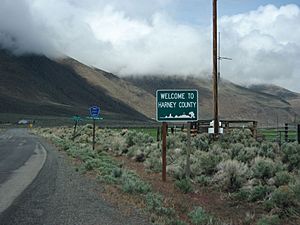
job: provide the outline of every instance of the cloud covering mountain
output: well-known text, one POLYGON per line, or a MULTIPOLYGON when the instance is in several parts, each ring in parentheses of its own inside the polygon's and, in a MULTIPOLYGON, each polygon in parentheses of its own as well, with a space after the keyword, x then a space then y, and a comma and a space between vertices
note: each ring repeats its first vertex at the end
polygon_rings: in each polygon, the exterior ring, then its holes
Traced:
MULTIPOLYGON (((0 45, 11 50, 16 54, 31 53, 44 54, 50 57, 56 57, 67 55, 75 58, 87 64, 121 75, 141 75, 146 74, 211 76, 211 32, 210 21, 202 22, 183 21, 174 16, 171 5, 178 4, 178 0, 134 0, 130 1, 118 0, 107 1, 101 0, 88 0, 84 1, 70 0, 2 0, 0 8, 0 45)), ((300 74, 300 31, 299 27, 300 17, 300 6, 293 4, 289 4, 278 7, 271 5, 262 6, 255 10, 236 15, 222 16, 219 21, 222 41, 222 55, 232 57, 234 61, 222 62, 221 72, 223 77, 234 82, 245 84, 254 83, 273 83, 300 92, 300 86, 297 82, 297 78, 300 74)), ((208 4, 199 0, 199 4, 204 4, 208 4)))

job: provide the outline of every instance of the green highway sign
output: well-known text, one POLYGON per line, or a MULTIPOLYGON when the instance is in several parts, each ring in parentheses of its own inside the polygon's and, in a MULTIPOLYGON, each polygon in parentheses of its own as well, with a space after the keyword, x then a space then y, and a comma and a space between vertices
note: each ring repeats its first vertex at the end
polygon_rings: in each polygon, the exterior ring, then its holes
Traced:
POLYGON ((104 118, 96 117, 86 117, 86 119, 97 120, 102 120, 104 118))
POLYGON ((80 116, 76 115, 71 118, 76 122, 82 121, 82 118, 80 116))
POLYGON ((183 90, 179 89, 177 90, 157 90, 156 95, 156 120, 159 122, 190 122, 198 120, 198 90, 183 90))

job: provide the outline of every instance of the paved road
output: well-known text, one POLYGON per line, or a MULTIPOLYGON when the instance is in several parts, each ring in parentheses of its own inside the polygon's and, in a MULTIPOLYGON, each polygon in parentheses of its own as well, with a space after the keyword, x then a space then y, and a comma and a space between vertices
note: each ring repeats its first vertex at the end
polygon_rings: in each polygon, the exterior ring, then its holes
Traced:
POLYGON ((34 179, 37 175, 43 166, 45 162, 46 158, 46 153, 45 149, 41 146, 33 136, 29 136, 24 129, 14 129, 8 131, 0 136, 0 214, 9 207, 17 196, 21 194, 25 189, 34 179))
MULTIPOLYGON (((38 162, 43 162, 44 150, 47 150, 47 157, 42 168, 33 181, 13 202, 10 207, 0 214, 0 224, 3 225, 147 225, 148 223, 137 214, 129 216, 125 216, 115 207, 104 201, 101 197, 102 188, 97 182, 78 173, 65 157, 45 141, 41 139, 28 134, 26 130, 18 129, 10 130, 0 136, 0 193, 7 182, 16 183, 15 174, 20 174, 20 170, 26 166, 31 165, 31 172, 38 169, 38 162)), ((7 194, 10 190, 6 188, 5 191, 7 194)), ((0 207, 3 202, 0 197, 0 207)), ((10 185, 11 187, 16 185, 10 185)))

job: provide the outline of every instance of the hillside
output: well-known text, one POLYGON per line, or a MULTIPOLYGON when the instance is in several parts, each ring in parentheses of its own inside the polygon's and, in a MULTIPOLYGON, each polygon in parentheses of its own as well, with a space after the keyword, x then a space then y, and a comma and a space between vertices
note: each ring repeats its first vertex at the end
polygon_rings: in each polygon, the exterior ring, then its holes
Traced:
MULTIPOLYGON (((157 89, 188 89, 192 88, 199 90, 200 108, 200 119, 211 119, 212 111, 212 105, 211 82, 207 79, 191 77, 185 78, 176 76, 168 77, 149 76, 120 78, 110 73, 87 66, 71 58, 53 60, 46 57, 37 55, 15 56, 1 49, 0 54, 0 114, 14 114, 70 117, 76 113, 87 117, 88 107, 95 104, 100 106, 105 118, 118 121, 147 121, 155 116, 155 93, 157 89)), ((244 87, 222 80, 219 85, 220 100, 220 116, 224 119, 247 119, 258 120, 262 126, 275 124, 278 118, 281 123, 294 121, 296 114, 300 115, 300 94, 275 86, 267 85, 244 87)))
MULTIPOLYGON (((278 96, 237 85, 234 84, 228 81, 222 80, 219 85, 220 117, 224 119, 241 119, 258 120, 262 126, 265 126, 275 124, 278 116, 279 122, 283 123, 294 119, 297 109, 292 103, 278 96)), ((185 88, 194 88, 199 91, 200 107, 200 119, 210 119, 212 114, 212 105, 211 82, 207 79, 191 77, 184 78, 176 77, 159 77, 155 76, 137 77, 131 76, 133 77, 127 77, 126 80, 148 91, 154 95, 156 89, 185 88)))
POLYGON ((263 84, 261 85, 253 85, 249 87, 251 89, 255 91, 264 93, 277 96, 286 101, 290 104, 296 113, 299 121, 300 117, 300 94, 298 93, 293 92, 287 89, 275 85, 271 85, 263 84))
MULTIPOLYGON (((117 96, 112 94, 107 89, 107 82, 102 85, 97 85, 103 81, 110 79, 114 86, 119 91, 119 95, 130 96, 127 90, 123 91, 127 84, 125 81, 115 81, 119 79, 104 72, 90 68, 70 59, 69 60, 55 61, 43 56, 32 55, 20 56, 15 56, 6 51, 1 50, 0 53, 0 105, 1 103, 0 113, 9 113, 35 115, 73 116, 75 114, 88 115, 88 107, 95 104, 100 106, 106 116, 118 119, 139 120, 147 120, 146 114, 141 113, 117 96), (78 73, 76 69, 80 66, 85 73, 84 75, 78 73), (89 77, 94 77, 96 81, 94 86, 90 81, 89 77)), ((143 95, 143 91, 139 92, 133 88, 134 96, 143 95)))
POLYGON ((259 84, 261 85, 256 84, 258 85, 253 85, 249 86, 249 89, 254 90, 252 91, 264 93, 276 96, 282 99, 287 100, 295 99, 300 98, 300 94, 281 87, 275 85, 265 84, 259 84))

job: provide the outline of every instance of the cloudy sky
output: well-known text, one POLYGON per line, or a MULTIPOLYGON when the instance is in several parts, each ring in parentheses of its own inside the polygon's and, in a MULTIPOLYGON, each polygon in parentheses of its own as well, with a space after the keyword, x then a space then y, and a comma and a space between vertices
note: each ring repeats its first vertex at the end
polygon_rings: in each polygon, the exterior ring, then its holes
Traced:
MULTIPOLYGON (((33 0, 1 0, 0 11, 0 46, 13 50, 15 54, 33 53, 44 54, 50 57, 70 56, 89 65, 115 73, 121 76, 153 74, 164 75, 192 75, 206 77, 211 75, 211 0, 205 0, 33 0)), ((221 76, 225 79, 241 84, 264 83, 273 83, 300 92, 300 62, 300 0, 219 0, 219 29, 221 33, 221 55, 233 58, 233 61, 223 61, 221 67, 221 76)))

